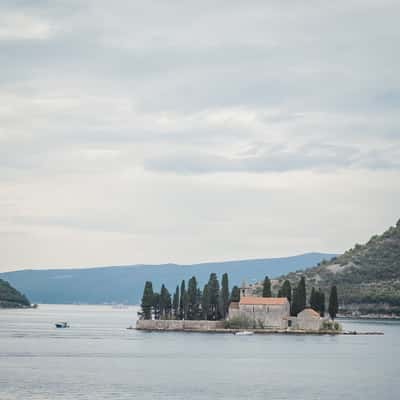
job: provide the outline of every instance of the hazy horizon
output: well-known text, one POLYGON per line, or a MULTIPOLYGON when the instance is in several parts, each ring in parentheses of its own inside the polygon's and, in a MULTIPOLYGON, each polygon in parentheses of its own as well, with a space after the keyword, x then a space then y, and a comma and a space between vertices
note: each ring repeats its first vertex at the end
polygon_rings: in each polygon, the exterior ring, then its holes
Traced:
POLYGON ((323 5, 303 0, 285 3, 266 1, 248 3, 233 1, 190 3, 177 2, 155 3, 94 1, 4 0, 0 6, 0 101, 0 270, 78 266, 173 263, 186 264, 218 260, 280 257, 310 252, 339 253, 384 231, 399 220, 400 188, 400 53, 394 49, 400 38, 398 19, 400 3, 392 0, 337 2, 323 5))
POLYGON ((201 262, 181 263, 170 262, 162 263, 134 263, 124 264, 92 265, 79 265, 64 266, 44 267, 38 266, 26 267, 22 266, 9 269, 5 269, 0 271, 0 273, 5 272, 12 272, 26 270, 44 270, 61 269, 59 270, 68 269, 82 269, 105 268, 121 267, 140 266, 149 266, 160 265, 164 266, 171 265, 188 266, 208 264, 221 263, 231 263, 245 261, 269 260, 274 259, 280 259, 291 258, 311 254, 316 254, 329 255, 340 254, 336 252, 330 253, 320 252, 310 252, 298 254, 289 255, 285 256, 269 257, 248 258, 234 259, 212 260, 200 261, 201 262))

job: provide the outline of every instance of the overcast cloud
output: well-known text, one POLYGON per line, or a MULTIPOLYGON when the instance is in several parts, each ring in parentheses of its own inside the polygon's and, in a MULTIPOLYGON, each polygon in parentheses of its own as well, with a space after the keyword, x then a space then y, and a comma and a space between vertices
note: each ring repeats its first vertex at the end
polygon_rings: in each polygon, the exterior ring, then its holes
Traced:
POLYGON ((2 0, 0 10, 0 271, 28 268, 171 262, 185 263, 229 259, 283 256, 312 251, 340 252, 386 229, 400 218, 400 52, 399 1, 235 1, 152 1, 2 0))

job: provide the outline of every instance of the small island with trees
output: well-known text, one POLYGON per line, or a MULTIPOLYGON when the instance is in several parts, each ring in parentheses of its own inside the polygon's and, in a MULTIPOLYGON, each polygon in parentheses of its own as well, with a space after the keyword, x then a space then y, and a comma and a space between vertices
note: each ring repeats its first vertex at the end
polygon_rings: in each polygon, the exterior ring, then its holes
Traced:
POLYGON ((356 333, 343 331, 341 325, 335 320, 339 307, 338 294, 336 286, 332 286, 327 294, 318 288, 312 288, 309 298, 307 298, 305 277, 301 277, 294 289, 288 280, 284 281, 277 293, 272 293, 271 286, 271 281, 267 276, 261 284, 234 286, 230 291, 228 274, 223 274, 220 283, 216 273, 211 273, 208 281, 201 289, 195 276, 187 281, 183 280, 172 295, 163 283, 159 292, 155 292, 151 281, 145 282, 141 305, 141 310, 136 325, 136 329, 143 330, 206 332, 236 332, 246 330, 256 333, 282 333, 341 334, 356 333), (328 301, 326 306, 326 296, 328 301))

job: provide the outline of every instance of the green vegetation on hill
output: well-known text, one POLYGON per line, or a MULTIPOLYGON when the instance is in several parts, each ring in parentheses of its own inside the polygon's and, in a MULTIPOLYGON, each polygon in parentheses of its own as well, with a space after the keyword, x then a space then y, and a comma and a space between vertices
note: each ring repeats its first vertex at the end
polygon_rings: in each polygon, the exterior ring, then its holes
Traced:
POLYGON ((30 303, 28 299, 22 294, 14 288, 6 281, 0 279, 0 308, 14 308, 29 307, 30 303))
POLYGON ((308 288, 314 287, 320 288, 327 294, 330 287, 336 285, 340 298, 339 311, 358 311, 370 313, 393 313, 400 314, 400 219, 396 225, 380 235, 375 235, 364 245, 357 244, 351 249, 339 256, 333 258, 329 261, 322 261, 317 266, 301 271, 293 272, 279 278, 280 283, 287 278, 294 285, 300 280, 301 276, 305 276, 308 288))

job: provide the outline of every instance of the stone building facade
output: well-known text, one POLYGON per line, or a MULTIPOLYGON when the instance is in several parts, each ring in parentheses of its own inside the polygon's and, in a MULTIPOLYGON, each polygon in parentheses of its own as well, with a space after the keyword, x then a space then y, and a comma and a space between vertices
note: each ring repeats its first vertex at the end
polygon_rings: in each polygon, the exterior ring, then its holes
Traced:
POLYGON ((314 310, 310 308, 306 308, 297 315, 297 317, 290 317, 290 324, 292 329, 304 330, 309 331, 317 331, 321 329, 324 319, 320 317, 320 314, 314 310))
POLYGON ((290 305, 287 298, 269 298, 250 296, 241 297, 240 302, 231 302, 229 309, 229 315, 228 319, 240 318, 249 323, 249 327, 268 329, 312 331, 319 331, 322 327, 324 319, 320 317, 319 313, 309 307, 300 312, 296 317, 290 316, 290 305))
POLYGON ((241 318, 246 319, 252 323, 255 327, 267 329, 286 329, 288 326, 288 320, 290 316, 290 305, 287 298, 257 297, 252 296, 241 297, 240 301, 231 303, 229 310, 229 319, 236 318, 241 318))

